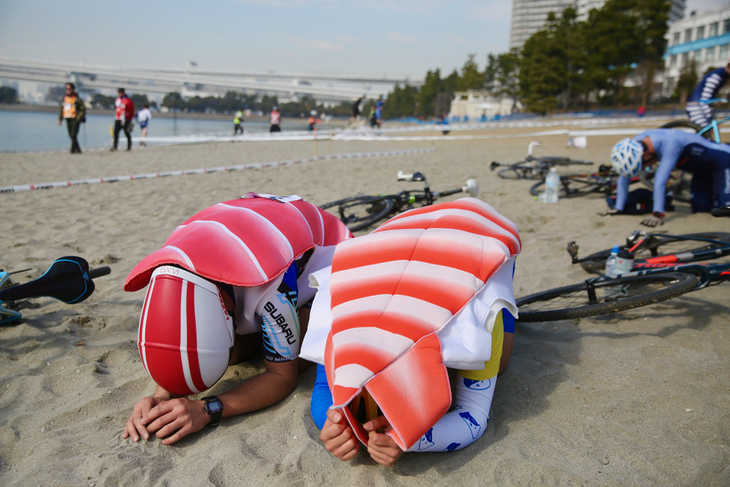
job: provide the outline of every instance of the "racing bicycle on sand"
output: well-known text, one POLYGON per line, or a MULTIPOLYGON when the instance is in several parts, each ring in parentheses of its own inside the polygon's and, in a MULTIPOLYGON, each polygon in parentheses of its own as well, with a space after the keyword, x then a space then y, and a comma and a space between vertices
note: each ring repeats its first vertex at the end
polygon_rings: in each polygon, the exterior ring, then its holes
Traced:
POLYGON ((478 182, 474 179, 469 179, 464 187, 438 192, 431 190, 425 175, 420 172, 409 174, 399 171, 397 180, 403 182, 423 182, 424 190, 405 190, 397 194, 381 195, 360 195, 335 201, 321 205, 320 208, 331 210, 352 232, 362 230, 380 221, 412 208, 432 205, 438 198, 460 193, 467 193, 474 198, 479 194, 478 182))

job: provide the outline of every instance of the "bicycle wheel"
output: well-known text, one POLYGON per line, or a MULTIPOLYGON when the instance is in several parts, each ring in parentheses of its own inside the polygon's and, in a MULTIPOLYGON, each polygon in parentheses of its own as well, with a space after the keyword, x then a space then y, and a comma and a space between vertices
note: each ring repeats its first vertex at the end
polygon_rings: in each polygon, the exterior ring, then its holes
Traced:
POLYGON ((535 161, 523 161, 511 165, 497 173, 503 179, 515 180, 522 179, 543 179, 546 173, 546 169, 542 167, 535 161))
POLYGON ((363 196, 365 197, 354 198, 352 201, 341 204, 338 208, 339 217, 352 232, 362 230, 387 217, 395 212, 395 200, 391 197, 383 197, 363 196))
MULTIPOLYGON (((678 120, 667 123, 659 128, 671 128, 683 130, 689 132, 697 133, 704 128, 703 127, 695 123, 688 120, 678 120)), ((702 134, 702 136, 709 140, 713 140, 712 137, 712 130, 709 130, 702 134)))
POLYGON ((370 198, 374 196, 370 195, 366 196, 361 195, 359 196, 355 196, 333 201, 331 202, 320 205, 317 206, 322 209, 327 209, 347 203, 360 200, 364 198, 370 198))
MULTIPOLYGON (((690 202, 690 192, 691 178, 685 171, 672 171, 669 181, 667 183, 667 190, 672 191, 674 198, 680 201, 686 202, 690 202)), ((655 171, 651 170, 651 171, 642 172, 639 176, 640 181, 646 186, 653 189, 654 185, 654 181, 655 171)))
MULTIPOLYGON (((561 184, 559 190, 559 198, 570 198, 582 196, 597 192, 610 192, 612 186, 610 178, 596 175, 580 176, 561 176, 561 184)), ((537 183, 530 188, 531 195, 536 196, 544 191, 543 187, 545 183, 544 180, 537 183)))
POLYGON ((700 279, 693 274, 678 272, 639 276, 625 277, 596 282, 592 286, 587 282, 549 290, 518 299, 516 303, 519 309, 519 322, 529 322, 552 321, 602 315, 648 305, 670 299, 693 290, 700 279))
MULTIPOLYGON (((676 254, 687 254, 700 251, 717 249, 730 245, 730 233, 716 232, 708 232, 675 236, 658 236, 648 237, 646 243, 634 251, 635 263, 644 261, 651 258, 659 258, 676 254), (719 241, 715 243, 696 240, 697 238, 706 239, 713 239, 719 241)), ((602 272, 605 268, 605 263, 612 249, 607 249, 587 256, 579 261, 581 265, 587 272, 602 272)), ((619 249, 626 250, 632 246, 622 245, 619 249)), ((706 255, 703 259, 711 258, 706 255)))

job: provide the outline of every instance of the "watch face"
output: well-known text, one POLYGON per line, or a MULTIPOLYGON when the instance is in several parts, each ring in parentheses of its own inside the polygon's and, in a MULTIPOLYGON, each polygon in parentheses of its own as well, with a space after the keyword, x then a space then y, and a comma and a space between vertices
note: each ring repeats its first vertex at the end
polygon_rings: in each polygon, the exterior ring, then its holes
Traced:
POLYGON ((207 407, 209 412, 214 414, 222 411, 222 405, 220 401, 218 400, 214 400, 216 401, 211 401, 207 403, 207 407))

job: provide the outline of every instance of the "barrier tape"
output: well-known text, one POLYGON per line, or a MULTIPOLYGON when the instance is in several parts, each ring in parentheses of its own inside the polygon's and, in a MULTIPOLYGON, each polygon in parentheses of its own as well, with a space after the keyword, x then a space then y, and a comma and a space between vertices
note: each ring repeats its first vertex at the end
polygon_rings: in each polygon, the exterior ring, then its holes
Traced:
POLYGON ((104 178, 95 178, 34 184, 19 185, 0 187, 0 193, 12 193, 93 184, 169 177, 174 176, 234 171, 306 163, 320 160, 371 157, 382 157, 423 153, 435 151, 434 147, 417 149, 399 150, 377 152, 351 153, 319 156, 304 159, 247 164, 243 165, 223 166, 183 170, 179 170, 104 178))

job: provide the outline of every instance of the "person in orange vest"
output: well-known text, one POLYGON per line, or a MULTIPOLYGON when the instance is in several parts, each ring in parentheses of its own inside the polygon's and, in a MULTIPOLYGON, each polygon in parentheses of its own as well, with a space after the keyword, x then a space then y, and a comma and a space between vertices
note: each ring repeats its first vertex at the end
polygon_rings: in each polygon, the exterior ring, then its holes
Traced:
POLYGON ((316 125, 319 121, 319 119, 317 119, 317 111, 315 110, 311 110, 309 119, 308 120, 308 130, 311 131, 316 131, 316 125))
POLYGON ((270 115, 270 132, 281 132, 281 126, 280 128, 281 118, 280 113, 277 106, 273 106, 272 111, 270 115))
POLYGON ((73 83, 67 83, 65 86, 65 95, 61 104, 59 115, 58 124, 60 126, 64 118, 67 123, 68 134, 71 139, 72 143, 70 152, 79 154, 82 152, 77 138, 79 129, 81 123, 85 122, 85 104, 77 94, 73 83))

